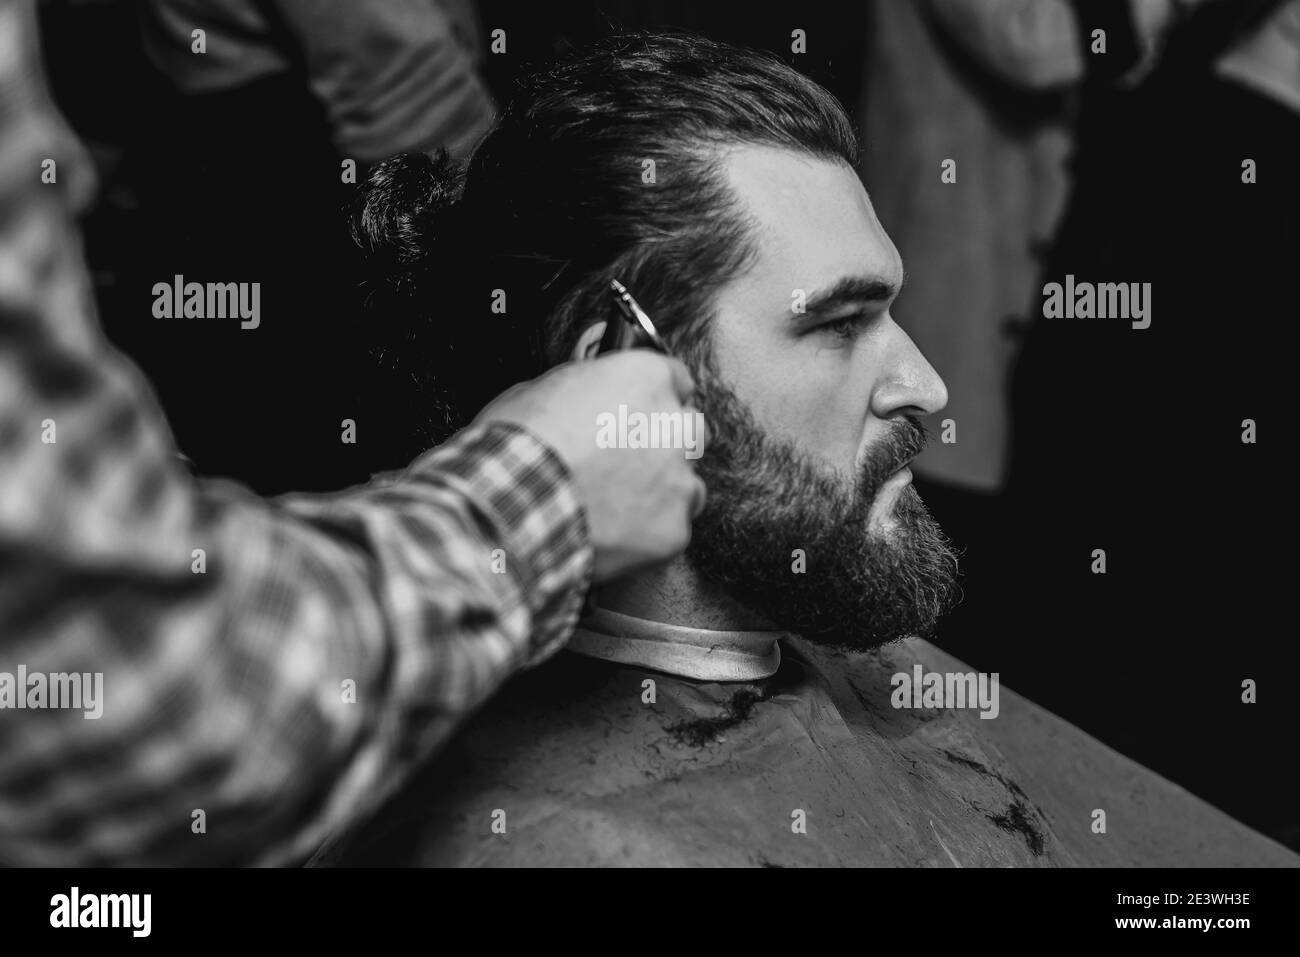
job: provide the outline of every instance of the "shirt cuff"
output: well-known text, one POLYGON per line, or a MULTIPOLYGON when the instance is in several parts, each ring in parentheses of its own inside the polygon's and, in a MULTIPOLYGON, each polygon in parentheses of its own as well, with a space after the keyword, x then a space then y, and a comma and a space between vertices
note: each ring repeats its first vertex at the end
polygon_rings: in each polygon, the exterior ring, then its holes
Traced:
POLYGON ((584 505, 580 501, 571 472, 560 456, 523 426, 500 421, 467 428, 447 443, 429 452, 410 467, 409 478, 426 478, 458 492, 474 507, 486 537, 493 542, 493 571, 510 576, 519 587, 531 617, 531 633, 526 668, 540 663, 562 648, 572 634, 591 583, 594 558, 584 505))

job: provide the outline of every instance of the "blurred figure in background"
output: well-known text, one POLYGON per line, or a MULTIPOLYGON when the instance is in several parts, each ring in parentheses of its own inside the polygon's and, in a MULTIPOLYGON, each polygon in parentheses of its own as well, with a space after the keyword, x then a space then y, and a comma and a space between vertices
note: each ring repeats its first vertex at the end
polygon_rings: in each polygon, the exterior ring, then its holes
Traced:
POLYGON ((1227 809, 1250 806, 1256 825, 1295 843, 1294 791, 1264 728, 1294 723, 1283 692, 1243 705, 1241 681, 1300 668, 1294 645, 1276 636, 1290 572, 1273 558, 1279 531, 1272 515, 1293 493, 1269 451, 1280 442, 1291 339, 1285 304, 1292 301, 1297 252, 1293 220, 1300 201, 1300 6, 1293 0, 1235 0, 1202 4, 1170 31, 1157 67, 1131 90, 1091 77, 1082 90, 1073 198, 1042 281, 1151 283, 1150 326, 1139 330, 1123 319, 1038 319, 1027 339, 1012 390, 1017 440, 1007 500, 1014 504, 1000 578, 1016 594, 999 623, 999 641, 1024 687, 1056 686, 1056 708, 1111 744, 1227 809), (1186 708, 1171 708, 1136 690, 1154 682, 1178 688, 1186 708), (1061 681, 1060 646, 1094 648, 1070 662, 1073 680, 1061 681), (1106 574, 1091 573, 1093 549, 1106 552, 1106 574), (1214 762, 1202 760, 1206 741, 1222 745, 1214 762), (1257 424, 1257 444, 1243 442, 1247 419, 1257 424), (1102 666, 1109 656, 1123 656, 1123 669, 1102 666))
POLYGON ((994 589, 1002 563, 999 553, 1006 534, 1003 496, 1011 460, 1010 372, 1037 304, 1043 258, 1065 210, 1070 188, 1069 158, 1074 138, 1074 94, 1085 75, 1088 34, 1094 25, 1109 31, 1109 69, 1118 74, 1141 68, 1155 56, 1174 11, 1171 0, 1138 0, 1096 4, 1086 24, 1069 0, 924 0, 918 3, 872 2, 863 115, 865 146, 861 173, 909 272, 909 282, 893 313, 949 384, 950 406, 929 424, 936 437, 914 466, 920 491, 965 553, 965 600, 947 622, 940 640, 954 654, 977 654, 1005 610, 994 589))
POLYGON ((184 97, 244 91, 267 79, 291 76, 304 83, 324 110, 333 143, 341 155, 366 165, 402 151, 433 151, 442 146, 462 158, 491 125, 495 106, 479 74, 482 53, 479 23, 473 0, 391 0, 370 4, 341 0, 147 0, 142 4, 144 48, 149 59, 184 97), (194 53, 192 32, 206 30, 206 55, 194 53))

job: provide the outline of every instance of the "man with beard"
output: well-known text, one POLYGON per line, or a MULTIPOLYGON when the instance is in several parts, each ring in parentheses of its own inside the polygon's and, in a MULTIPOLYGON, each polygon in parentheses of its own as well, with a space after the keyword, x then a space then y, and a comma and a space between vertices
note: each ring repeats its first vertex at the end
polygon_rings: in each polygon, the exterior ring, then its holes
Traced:
MULTIPOLYGON (((945 385, 888 313, 903 283, 903 266, 854 171, 853 129, 830 94, 775 60, 692 37, 615 37, 528 84, 461 174, 447 164, 399 158, 378 169, 359 208, 358 238, 385 275, 373 288, 384 319, 376 349, 388 387, 441 395, 452 427, 506 376, 520 380, 551 364, 592 356, 605 333, 610 278, 625 281, 694 376, 711 443, 697 465, 709 495, 684 558, 599 588, 566 652, 513 682, 421 778, 365 829, 320 852, 318 863, 736 865, 1099 865, 1296 863, 1295 856, 1172 785, 925 642, 956 595, 956 557, 909 483, 908 465, 926 441, 916 418, 945 406, 945 385), (434 298, 444 319, 435 329, 427 311, 434 298), (510 305, 489 315, 486 304, 503 296, 510 305)), ((398 455, 402 435, 433 428, 401 417, 401 391, 385 397, 398 455)))

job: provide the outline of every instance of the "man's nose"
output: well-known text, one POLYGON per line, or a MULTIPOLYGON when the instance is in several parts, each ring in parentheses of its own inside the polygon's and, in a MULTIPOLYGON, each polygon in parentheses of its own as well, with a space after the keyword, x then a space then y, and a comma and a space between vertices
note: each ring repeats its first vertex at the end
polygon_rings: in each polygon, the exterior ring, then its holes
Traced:
POLYGON ((948 404, 948 392, 943 380, 902 328, 888 317, 883 368, 872 395, 872 413, 882 419, 902 414, 927 415, 938 412, 948 404))

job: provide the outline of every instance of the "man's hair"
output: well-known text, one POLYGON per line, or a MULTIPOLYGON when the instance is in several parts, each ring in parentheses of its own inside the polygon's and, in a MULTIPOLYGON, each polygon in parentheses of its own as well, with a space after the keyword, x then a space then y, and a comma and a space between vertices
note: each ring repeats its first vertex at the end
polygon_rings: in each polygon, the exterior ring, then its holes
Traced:
POLYGON ((629 286, 679 356, 700 356, 715 292, 751 262, 753 250, 747 217, 726 185, 719 160, 728 147, 762 144, 855 165, 858 147, 853 126, 833 95, 773 56, 689 35, 636 33, 611 36, 525 82, 463 170, 445 156, 401 155, 376 166, 360 193, 353 219, 354 236, 368 260, 366 339, 379 371, 371 397, 381 399, 394 465, 447 436, 502 390, 564 360, 587 325, 613 316, 608 280, 616 277, 629 286))

